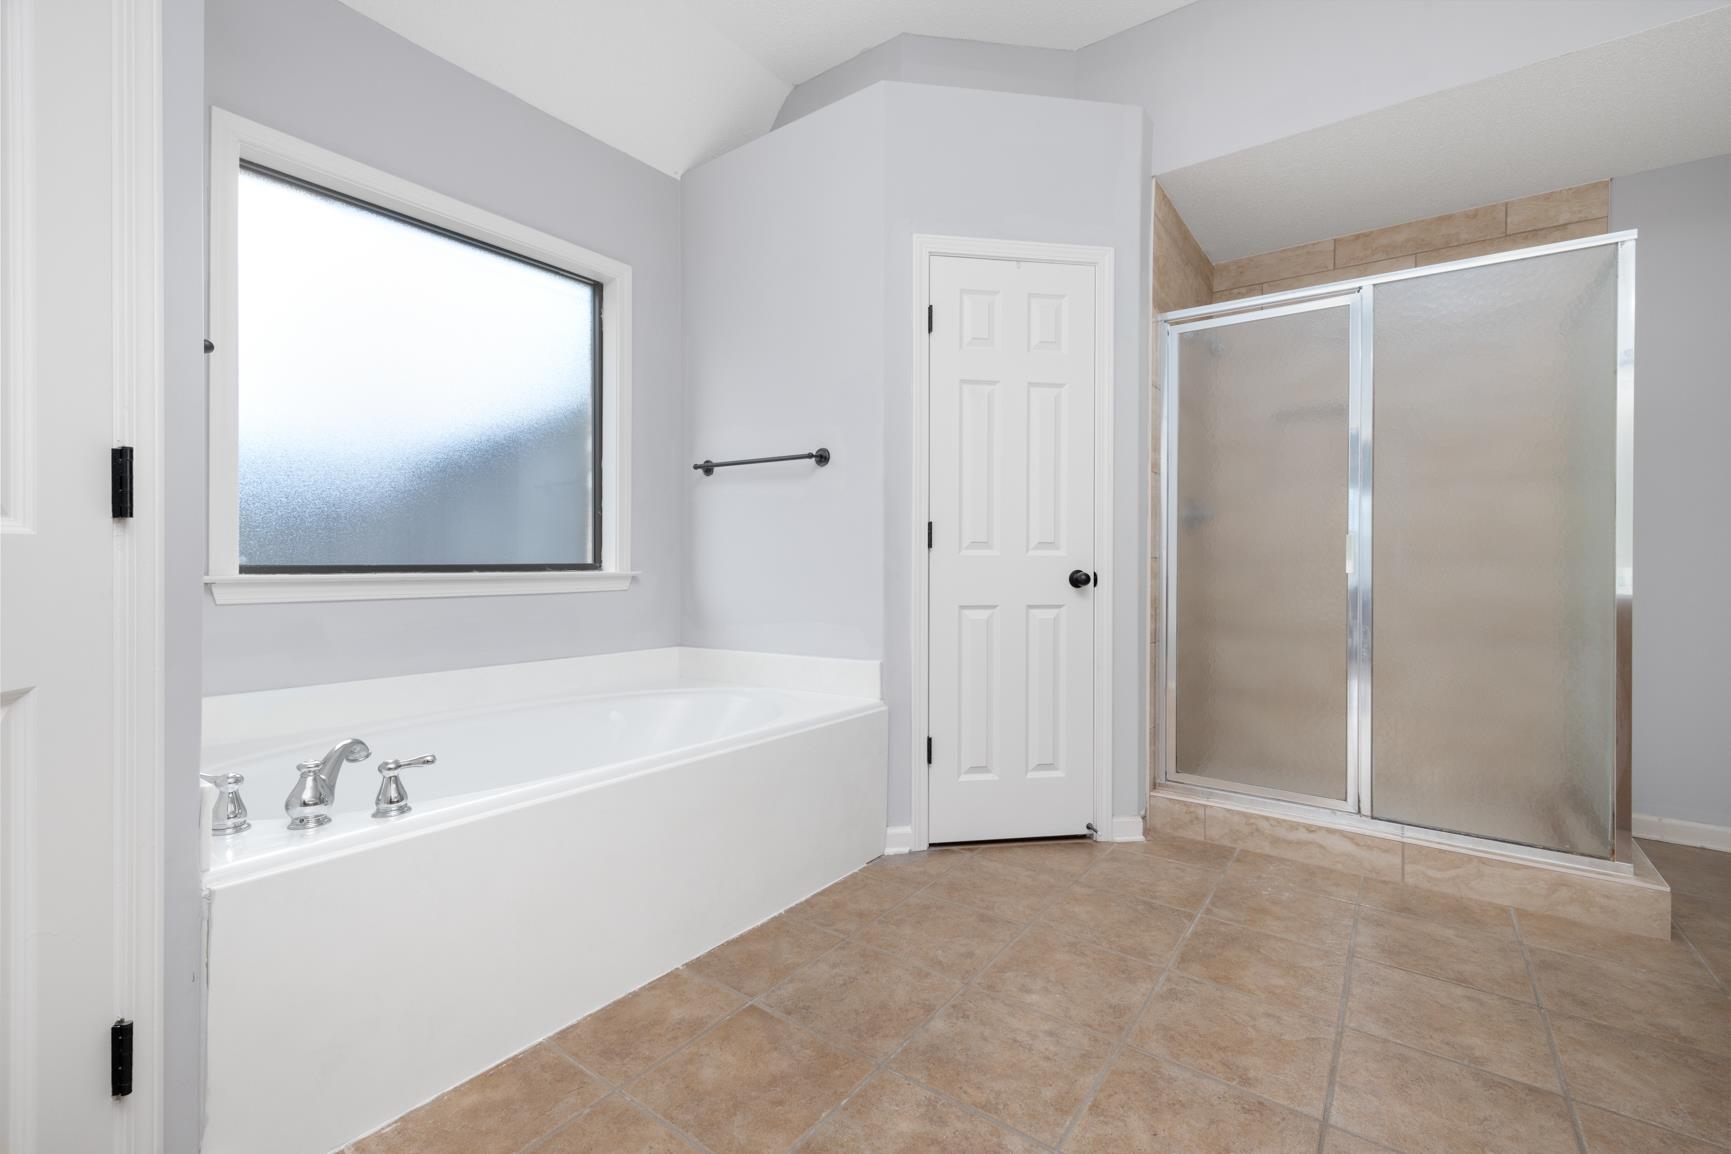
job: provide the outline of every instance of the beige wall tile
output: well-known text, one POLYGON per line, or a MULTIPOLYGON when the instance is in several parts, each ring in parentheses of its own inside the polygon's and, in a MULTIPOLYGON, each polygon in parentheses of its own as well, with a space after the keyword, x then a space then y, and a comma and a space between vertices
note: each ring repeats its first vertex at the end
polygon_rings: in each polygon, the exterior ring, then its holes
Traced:
POLYGON ((1507 232, 1514 233, 1608 217, 1610 184, 1608 180, 1564 189, 1556 190, 1507 202, 1507 232))
POLYGON ((1414 256, 1403 256, 1265 283, 1259 287, 1263 293, 1272 293, 1371 276, 1414 267, 1414 256))
POLYGON ((1209 806, 1205 821, 1206 840, 1251 849, 1262 853, 1392 881, 1402 877, 1400 841, 1275 817, 1209 806))
POLYGON ((1150 794, 1145 826, 1149 831, 1202 840, 1204 836, 1204 807, 1191 801, 1177 799, 1157 793, 1150 794))
POLYGON ((1215 290, 1211 303, 1219 303, 1261 295, 1264 290, 1262 284, 1252 284, 1229 290, 1215 290))
POLYGON ((1323 240, 1262 254, 1219 263, 1213 266, 1213 287, 1216 292, 1331 269, 1336 265, 1334 241, 1323 240))
POLYGON ((1560 226, 1517 233, 1478 242, 1423 252, 1416 256, 1417 265, 1422 266, 1459 260, 1522 248, 1554 243, 1587 236, 1601 235, 1608 231, 1606 219, 1600 218, 1560 226))
POLYGON ((1212 264, 1157 181, 1154 187, 1154 298, 1156 313, 1209 303, 1212 296, 1212 264))
POLYGON ((1409 885, 1555 915, 1625 933, 1661 938, 1669 937, 1671 893, 1661 886, 1612 877, 1600 878, 1542 866, 1503 861, 1466 852, 1408 843, 1405 847, 1405 882, 1409 885))
POLYGON ((1505 206, 1500 203, 1336 238, 1334 245, 1334 265, 1344 267, 1483 240, 1502 235, 1505 231, 1505 206))

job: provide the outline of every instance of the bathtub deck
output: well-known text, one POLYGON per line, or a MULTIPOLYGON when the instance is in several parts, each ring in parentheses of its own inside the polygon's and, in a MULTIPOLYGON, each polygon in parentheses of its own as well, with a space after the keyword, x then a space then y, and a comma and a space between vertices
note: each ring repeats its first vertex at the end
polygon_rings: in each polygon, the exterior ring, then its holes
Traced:
POLYGON ((552 1154, 653 1152, 891 1154, 933 1151, 1291 1151, 1366 1154, 1474 1147, 1550 1152, 1648 1149, 1710 1154, 1731 1130, 1727 979, 1731 977, 1731 856, 1665 845, 1647 847, 1681 898, 1671 941, 1604 933, 1499 906, 1434 895, 1212 844, 1159 835, 1147 843, 999 846, 882 858, 790 910, 578 1022, 351 1146, 352 1154, 552 1154))

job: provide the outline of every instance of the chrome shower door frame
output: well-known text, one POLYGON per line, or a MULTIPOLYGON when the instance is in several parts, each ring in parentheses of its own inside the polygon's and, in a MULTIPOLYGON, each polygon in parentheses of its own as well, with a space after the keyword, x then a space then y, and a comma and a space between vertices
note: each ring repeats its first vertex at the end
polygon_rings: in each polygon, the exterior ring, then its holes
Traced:
POLYGON ((1245 807, 1301 818, 1306 809, 1337 824, 1437 844, 1489 850, 1510 857, 1617 873, 1629 873, 1630 628, 1633 612, 1632 521, 1636 231, 1630 230, 1170 312, 1157 317, 1161 391, 1159 466, 1161 600, 1156 648, 1156 780, 1192 794, 1236 799, 1245 807), (1374 595, 1372 568, 1373 513, 1374 307, 1376 285, 1605 245, 1617 247, 1615 482, 1615 571, 1607 576, 1623 626, 1616 631, 1616 750, 1611 785, 1612 858, 1608 860, 1373 818, 1374 769, 1371 719, 1374 595), (1176 717, 1177 590, 1176 475, 1180 393, 1179 338, 1187 332, 1326 307, 1349 307, 1350 359, 1348 501, 1348 760, 1346 802, 1178 773, 1173 730, 1176 717))
POLYGON ((1160 461, 1162 599, 1156 732, 1160 780, 1309 805, 1354 814, 1359 813, 1368 751, 1368 724, 1360 725, 1369 693, 1368 565, 1370 557, 1367 512, 1369 469, 1368 344, 1365 337, 1371 291, 1364 286, 1333 286, 1310 298, 1175 323, 1163 318, 1160 323, 1162 402, 1160 461), (1331 308, 1347 309, 1348 417, 1347 539, 1344 545, 1344 592, 1347 598, 1347 724, 1343 799, 1326 798, 1181 772, 1176 768, 1176 743, 1169 739, 1176 714, 1178 541, 1176 517, 1180 379, 1179 344, 1182 334, 1331 308))

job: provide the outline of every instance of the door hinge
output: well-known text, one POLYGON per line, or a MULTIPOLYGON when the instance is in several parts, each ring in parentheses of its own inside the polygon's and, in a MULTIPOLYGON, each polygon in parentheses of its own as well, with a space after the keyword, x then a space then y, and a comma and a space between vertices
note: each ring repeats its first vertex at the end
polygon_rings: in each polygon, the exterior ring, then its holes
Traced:
POLYGON ((111 1027, 111 1096, 117 1098, 129 1096, 132 1092, 133 1070, 133 1043, 134 1025, 131 1020, 118 1019, 111 1027))
POLYGON ((1091 574, 1094 587, 1098 590, 1100 583, 1097 571, 1091 574))
POLYGON ((929 765, 933 764, 933 740, 929 735, 926 742, 926 763, 929 765))
POLYGON ((928 303, 927 314, 927 329, 929 335, 934 331, 934 306, 928 303))
POLYGON ((928 549, 933 548, 934 540, 934 535, 933 522, 928 520, 927 531, 927 545, 928 549))
POLYGON ((111 518, 129 518, 133 517, 133 449, 130 445, 111 448, 111 518))

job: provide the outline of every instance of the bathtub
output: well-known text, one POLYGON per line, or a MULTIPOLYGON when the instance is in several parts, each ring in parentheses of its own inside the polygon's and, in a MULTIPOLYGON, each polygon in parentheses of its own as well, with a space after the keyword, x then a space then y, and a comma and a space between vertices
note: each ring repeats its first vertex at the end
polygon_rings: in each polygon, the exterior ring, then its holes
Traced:
POLYGON ((851 872, 883 850, 887 723, 873 664, 673 649, 206 700, 205 772, 240 771, 254 826, 243 834, 209 839, 207 873, 207 1154, 326 1154, 851 872), (374 759, 344 768, 330 825, 294 834, 280 810, 301 761, 348 735, 368 741, 374 759), (403 771, 413 810, 382 822, 371 817, 379 761, 433 752, 438 763, 403 771))

